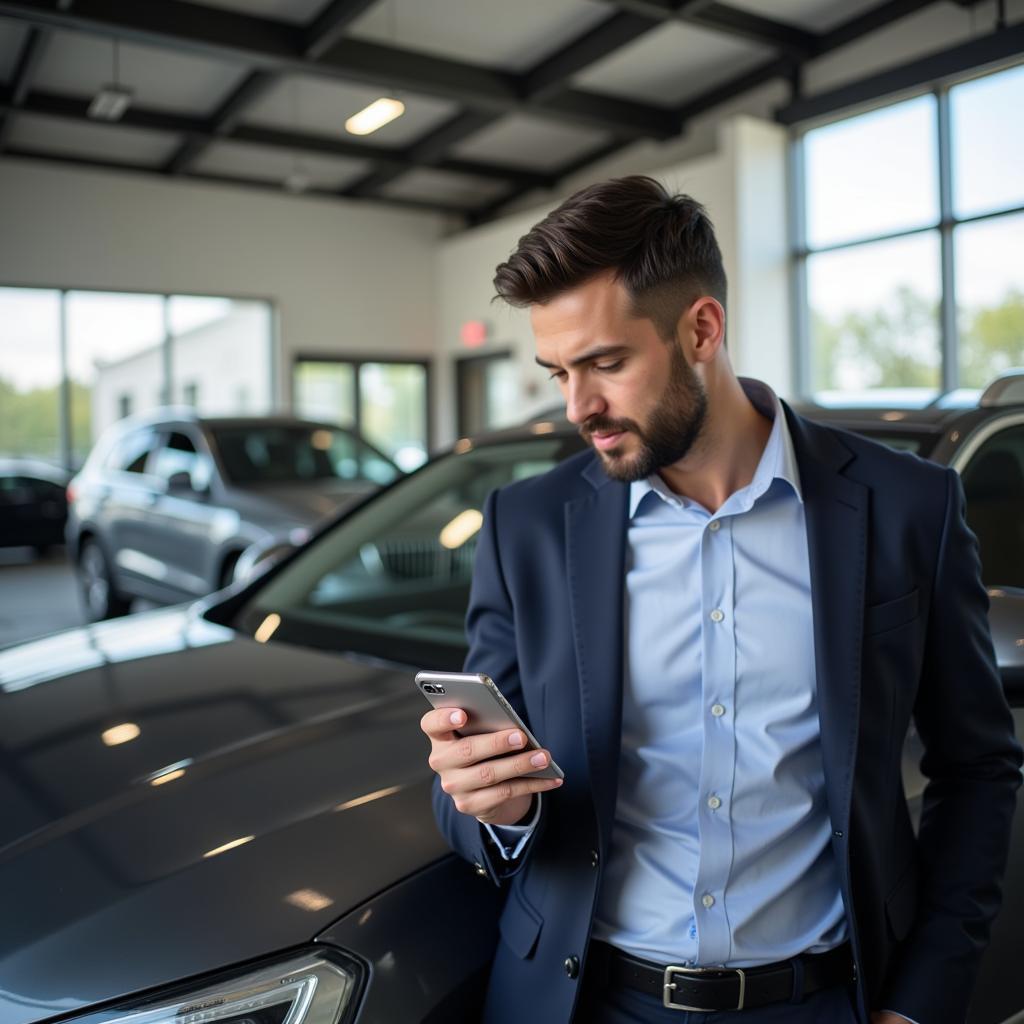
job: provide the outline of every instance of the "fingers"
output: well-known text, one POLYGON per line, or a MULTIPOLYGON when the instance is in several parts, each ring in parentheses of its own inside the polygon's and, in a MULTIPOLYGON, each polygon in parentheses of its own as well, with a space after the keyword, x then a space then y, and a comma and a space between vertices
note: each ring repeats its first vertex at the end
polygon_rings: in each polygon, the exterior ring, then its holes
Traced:
POLYGON ((510 729, 493 733, 489 733, 472 736, 452 736, 449 741, 432 737, 431 767, 436 771, 442 771, 467 767, 487 760, 525 751, 527 741, 522 731, 517 729, 510 729))
POLYGON ((559 779, 516 778, 489 787, 451 794, 454 805, 459 812, 487 821, 493 819, 503 806, 516 798, 549 791, 558 788, 563 782, 559 779))
MULTIPOLYGON (((547 750, 528 749, 525 733, 516 728, 472 736, 456 736, 456 730, 467 722, 466 713, 460 709, 433 709, 422 716, 419 726, 431 740, 430 766, 440 777, 442 790, 451 796, 457 810, 482 820, 499 819, 508 811, 511 802, 561 786, 561 779, 529 778, 531 773, 544 769, 552 762, 547 750)), ((521 814, 512 814, 511 821, 520 818, 521 814)))
POLYGON ((529 775, 548 766, 551 756, 544 750, 531 750, 515 756, 509 756, 476 762, 465 767, 446 768, 440 772, 444 791, 454 795, 497 786, 529 775))
POLYGON ((446 740, 452 738, 452 732, 466 723, 466 713, 460 709, 448 708, 430 710, 422 716, 420 723, 421 730, 432 739, 446 740))

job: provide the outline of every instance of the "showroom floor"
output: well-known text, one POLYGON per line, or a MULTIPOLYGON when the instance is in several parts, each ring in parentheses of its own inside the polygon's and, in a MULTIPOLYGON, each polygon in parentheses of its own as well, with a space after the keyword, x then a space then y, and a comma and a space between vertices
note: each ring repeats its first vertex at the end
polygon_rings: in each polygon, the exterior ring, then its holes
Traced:
POLYGON ((67 563, 64 548, 54 548, 42 558, 37 558, 31 548, 0 549, 0 648, 60 630, 81 625, 84 621, 71 568, 67 563))

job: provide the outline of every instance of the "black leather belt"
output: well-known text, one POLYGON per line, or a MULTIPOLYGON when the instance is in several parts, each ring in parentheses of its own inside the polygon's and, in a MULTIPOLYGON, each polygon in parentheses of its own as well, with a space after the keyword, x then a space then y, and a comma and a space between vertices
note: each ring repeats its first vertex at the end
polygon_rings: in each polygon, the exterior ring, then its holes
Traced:
POLYGON ((850 945, 846 944, 822 954, 805 954, 786 961, 749 968, 663 966, 628 954, 596 939, 592 944, 588 967, 604 974, 600 964, 606 964, 608 985, 629 987, 660 998, 667 1008, 700 1012, 739 1010, 780 1002, 801 999, 803 995, 853 982, 855 974, 850 945))

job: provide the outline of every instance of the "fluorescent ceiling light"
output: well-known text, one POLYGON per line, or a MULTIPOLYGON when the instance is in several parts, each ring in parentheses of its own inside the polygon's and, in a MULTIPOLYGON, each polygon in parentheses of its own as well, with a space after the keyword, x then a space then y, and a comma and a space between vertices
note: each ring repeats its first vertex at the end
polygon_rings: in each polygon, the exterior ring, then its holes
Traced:
POLYGON ((390 98, 382 97, 351 117, 346 120, 345 125, 347 132, 358 135, 367 135, 379 129, 403 114, 405 110, 405 106, 401 101, 390 98))
POLYGON ((90 118, 107 121, 119 121, 132 102, 133 96, 132 90, 116 85, 108 84, 102 86, 91 102, 87 110, 87 114, 90 118))

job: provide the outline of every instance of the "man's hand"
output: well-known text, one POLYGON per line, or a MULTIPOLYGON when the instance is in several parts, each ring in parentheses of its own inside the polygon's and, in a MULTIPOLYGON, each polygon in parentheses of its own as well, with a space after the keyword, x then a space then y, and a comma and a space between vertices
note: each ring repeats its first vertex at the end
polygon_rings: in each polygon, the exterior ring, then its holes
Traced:
POLYGON ((900 1014, 889 1011, 871 1012, 871 1024, 908 1024, 908 1018, 904 1017, 900 1014))
POLYGON ((431 741, 430 766, 440 777, 442 790, 451 796, 458 812, 476 817, 482 823, 494 825, 513 825, 529 812, 533 794, 547 791, 561 786, 561 780, 522 777, 549 765, 551 758, 546 750, 525 750, 525 735, 517 729, 464 737, 456 736, 454 731, 466 723, 466 712, 455 709, 436 709, 425 714, 421 720, 421 728, 431 741))

